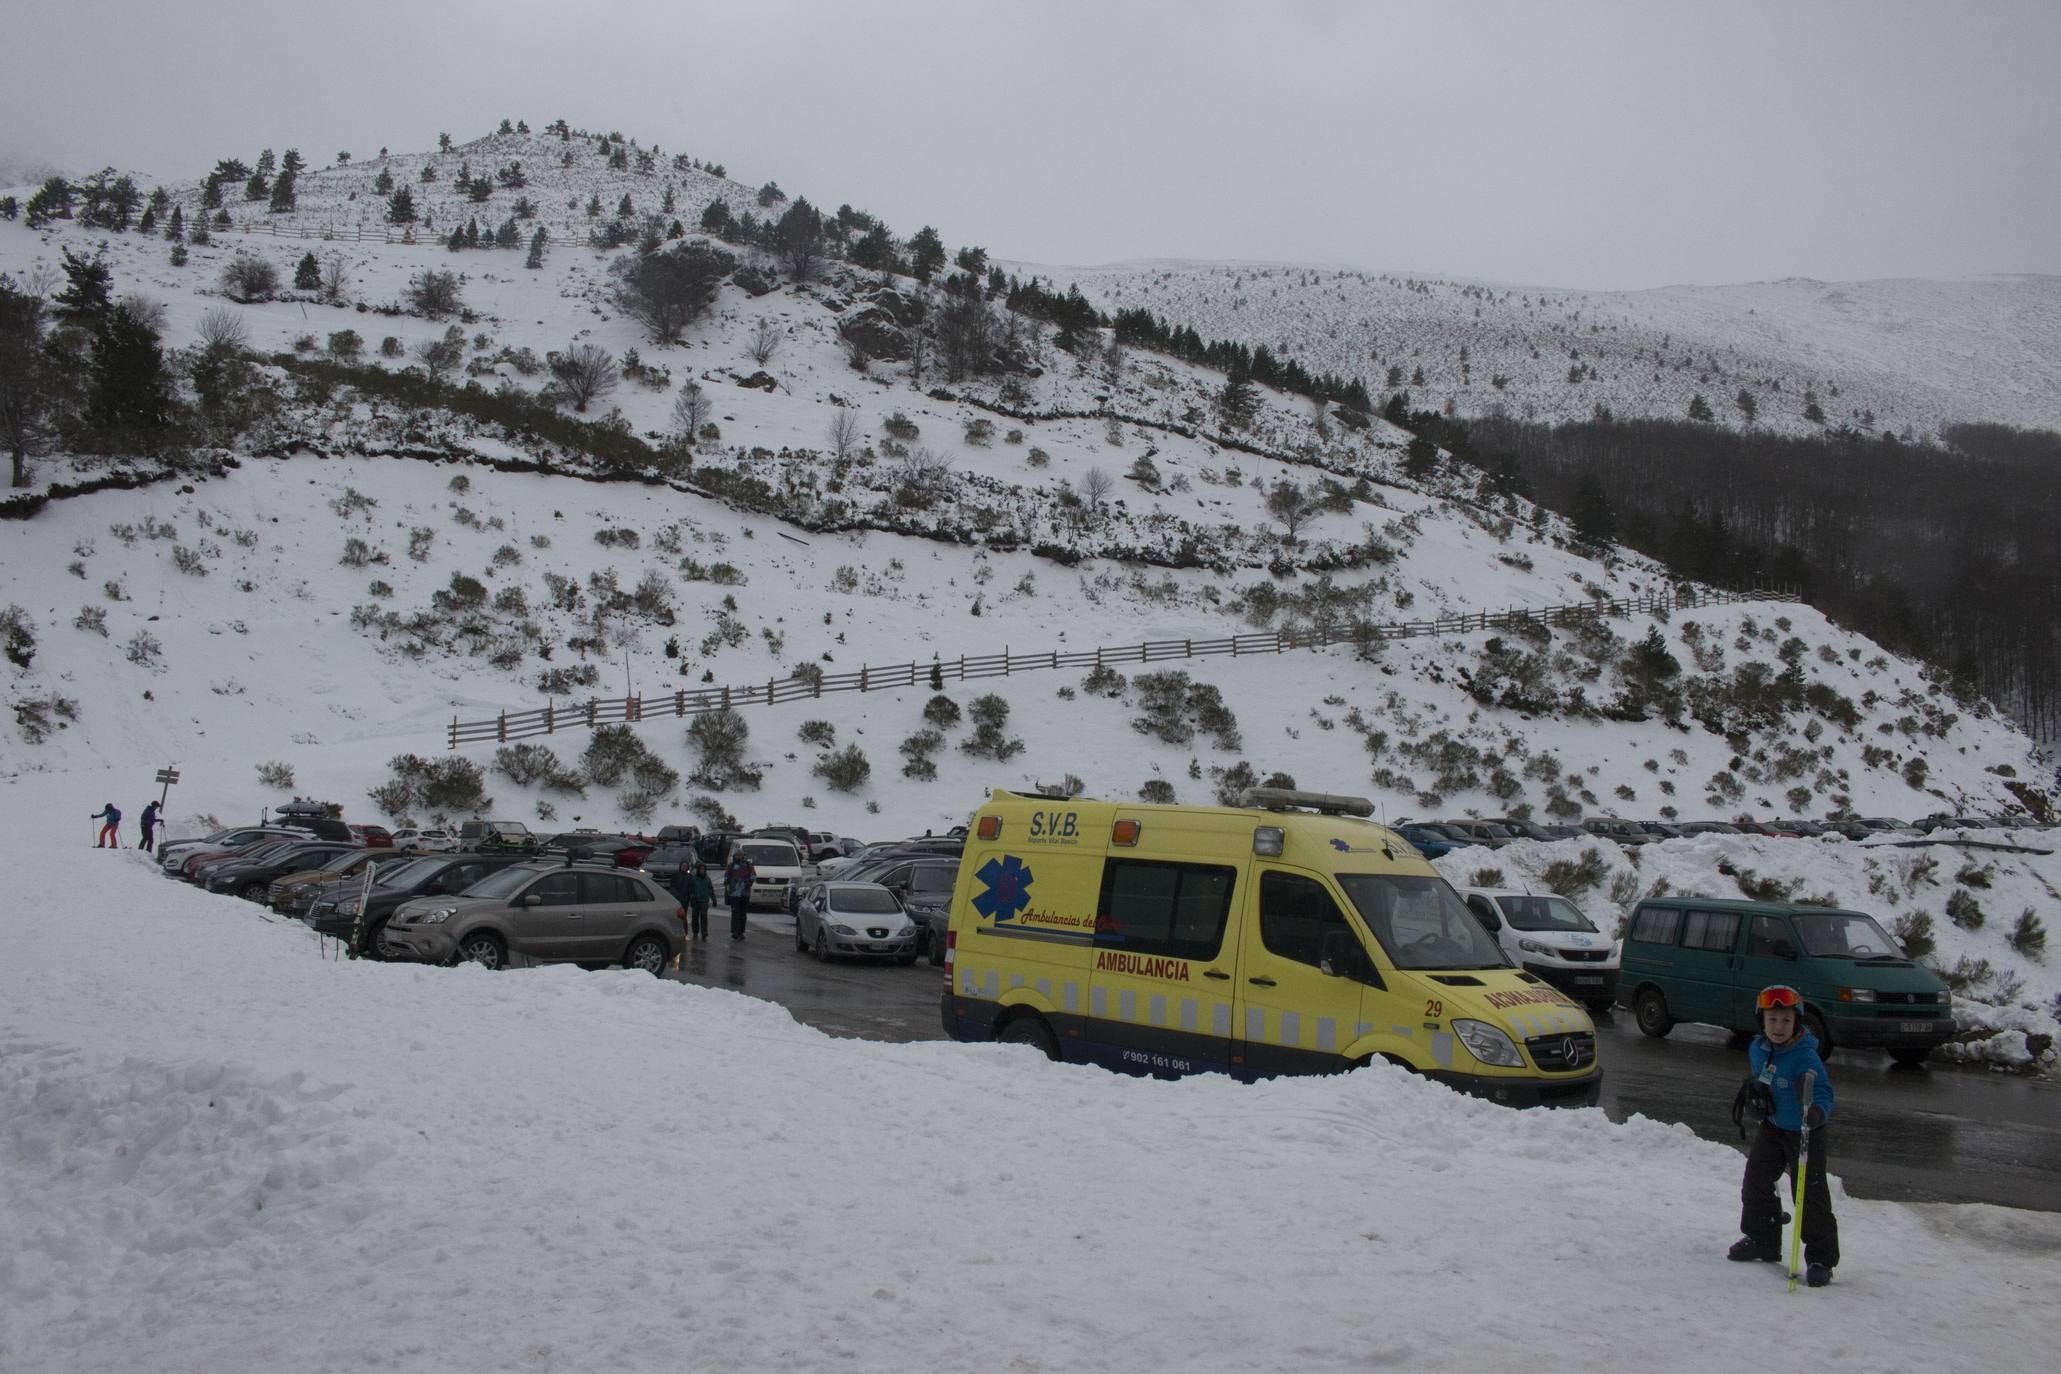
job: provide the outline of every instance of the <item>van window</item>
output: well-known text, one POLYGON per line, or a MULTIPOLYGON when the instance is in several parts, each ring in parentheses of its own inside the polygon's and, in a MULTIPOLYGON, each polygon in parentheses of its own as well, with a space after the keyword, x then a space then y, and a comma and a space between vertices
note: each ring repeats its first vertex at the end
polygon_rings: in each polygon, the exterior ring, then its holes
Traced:
POLYGON ((1321 965, 1326 936, 1339 932, 1351 932, 1345 916, 1322 885, 1314 879, 1293 873, 1270 871, 1262 873, 1260 885, 1260 933, 1263 946, 1275 955, 1313 966, 1321 965))
POLYGON ((1756 916, 1750 921, 1748 952, 1749 956, 1771 958, 1780 956, 1775 947, 1779 944, 1788 946, 1793 954, 1793 943, 1786 925, 1779 919, 1767 916, 1756 916))
POLYGON ((1871 916, 1853 911, 1798 914, 1794 920, 1805 951, 1812 956, 1869 959, 1878 958, 1897 959, 1903 950, 1871 916))
POLYGON ((1729 952, 1734 948, 1740 924, 1740 913, 1693 910, 1687 914, 1682 940, 1683 947, 1718 952, 1729 952))
POLYGON ((1111 858, 1105 866, 1095 939, 1098 944, 1118 945, 1129 951, 1192 959, 1213 959, 1221 948, 1236 872, 1230 867, 1111 858))
POLYGON ((1663 907, 1644 907, 1638 911, 1631 926, 1630 937, 1633 942, 1668 945, 1675 942, 1681 914, 1678 909, 1663 907))

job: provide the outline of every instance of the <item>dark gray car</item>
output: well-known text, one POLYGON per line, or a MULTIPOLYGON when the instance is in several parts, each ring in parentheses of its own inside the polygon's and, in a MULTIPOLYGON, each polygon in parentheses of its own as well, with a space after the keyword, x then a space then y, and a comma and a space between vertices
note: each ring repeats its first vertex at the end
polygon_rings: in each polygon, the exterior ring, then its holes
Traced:
POLYGON ((419 898, 399 904, 388 922, 384 938, 395 957, 436 963, 467 960, 498 970, 517 960, 536 963, 569 962, 596 967, 618 964, 662 975, 684 948, 685 915, 672 894, 628 870, 590 864, 521 862, 492 873, 456 897, 419 898))

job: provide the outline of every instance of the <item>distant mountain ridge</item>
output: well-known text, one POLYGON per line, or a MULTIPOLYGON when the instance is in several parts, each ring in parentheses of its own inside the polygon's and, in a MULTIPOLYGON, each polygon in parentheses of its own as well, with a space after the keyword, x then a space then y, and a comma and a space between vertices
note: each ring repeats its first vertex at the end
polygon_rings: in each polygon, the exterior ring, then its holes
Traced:
POLYGON ((1821 281, 1807 278, 1713 286, 1679 285, 1632 291, 1561 290, 1454 278, 1272 263, 1203 263, 1159 260, 1080 268, 1005 261, 1012 273, 1040 276, 1062 291, 1070 283, 1105 311, 1143 308, 1212 337, 1262 344, 1314 371, 1363 376, 1377 394, 1409 390, 1413 406, 1447 408, 1464 417, 1496 412, 1549 422, 1592 418, 1600 406, 1619 417, 1687 418, 1693 398, 1702 395, 1717 424, 1804 435, 1842 426, 1925 439, 1950 422, 1979 420, 2061 429, 2061 275, 2029 274, 1946 280, 1821 281), (1751 416, 1738 403, 1742 390, 1752 399, 1751 416))

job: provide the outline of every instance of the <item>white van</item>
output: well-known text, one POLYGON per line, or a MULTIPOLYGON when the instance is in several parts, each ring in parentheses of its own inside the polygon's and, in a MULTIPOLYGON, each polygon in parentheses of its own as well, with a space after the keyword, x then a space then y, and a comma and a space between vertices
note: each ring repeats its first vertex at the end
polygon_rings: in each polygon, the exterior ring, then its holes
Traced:
POLYGON ((1495 939, 1511 962, 1586 1005, 1593 1013, 1607 1010, 1613 1003, 1620 971, 1621 943, 1604 934, 1574 903, 1562 896, 1501 889, 1467 888, 1463 893, 1468 906, 1495 939))
MULTIPOLYGON (((765 836, 747 836, 737 840, 732 853, 742 853, 752 864, 757 873, 749 900, 752 907, 772 907, 791 913, 795 910, 800 887, 817 876, 815 866, 805 862, 793 841, 765 836)), ((720 885, 720 876, 711 874, 720 885)))

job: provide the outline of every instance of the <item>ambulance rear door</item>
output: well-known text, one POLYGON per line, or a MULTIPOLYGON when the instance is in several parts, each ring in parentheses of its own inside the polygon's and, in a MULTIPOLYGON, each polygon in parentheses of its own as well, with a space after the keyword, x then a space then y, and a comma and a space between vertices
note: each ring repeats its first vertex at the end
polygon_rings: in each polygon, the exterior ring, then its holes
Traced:
POLYGON ((1232 864, 1159 860, 1113 854, 1106 859, 1098 901, 1088 1023, 1083 1036, 1094 1039, 1093 1056, 1110 1068, 1159 1076, 1230 1070, 1236 948, 1230 915, 1240 898, 1238 871, 1232 864))

